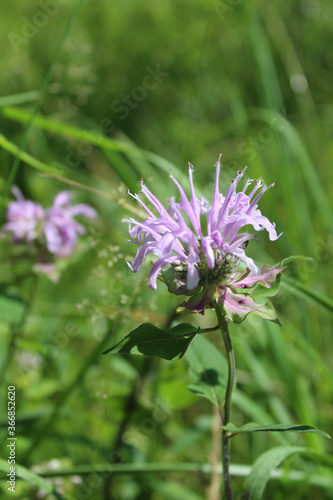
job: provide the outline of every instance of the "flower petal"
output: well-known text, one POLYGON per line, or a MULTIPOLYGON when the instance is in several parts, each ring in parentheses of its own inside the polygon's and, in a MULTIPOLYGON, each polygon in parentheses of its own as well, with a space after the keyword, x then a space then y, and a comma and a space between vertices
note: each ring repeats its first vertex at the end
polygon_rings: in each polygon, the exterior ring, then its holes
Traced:
POLYGON ((92 207, 87 204, 78 204, 71 207, 70 207, 69 211, 72 216, 80 215, 83 216, 93 219, 97 218, 97 214, 96 212, 92 207))
POLYGON ((243 289, 248 288, 252 288, 258 284, 260 284, 267 288, 271 288, 275 281, 278 274, 283 271, 287 267, 278 268, 274 268, 268 265, 264 265, 261 269, 261 274, 257 275, 250 272, 245 278, 237 282, 232 284, 232 288, 241 288, 243 289))
POLYGON ((200 238, 201 234, 200 220, 195 213, 192 208, 191 204, 190 204, 182 187, 176 179, 170 174, 170 177, 176 185, 179 191, 181 198, 181 202, 179 205, 185 212, 190 220, 194 230, 200 238))
POLYGON ((211 208, 210 209, 207 215, 207 224, 208 234, 209 234, 213 231, 218 213, 221 207, 220 198, 221 196, 219 192, 219 186, 220 166, 220 162, 221 154, 216 165, 216 175, 215 180, 214 191, 211 208))
POLYGON ((162 268, 173 262, 177 260, 181 260, 184 261, 186 260, 178 255, 174 254, 163 259, 159 259, 153 266, 150 274, 149 281, 150 287, 153 289, 157 289, 157 281, 158 275, 162 268))
POLYGON ((226 312, 228 318, 235 323, 241 323, 250 313, 254 313, 260 316, 264 319, 272 321, 280 324, 275 311, 271 303, 267 302, 264 304, 257 304, 249 294, 239 294, 233 293, 228 287, 224 296, 220 299, 226 312))
POLYGON ((190 204, 196 223, 196 227, 194 227, 194 228, 200 238, 202 236, 201 223, 200 218, 201 212, 201 208, 202 208, 197 197, 196 196, 193 183, 193 167, 191 163, 189 163, 189 176, 191 193, 191 197, 190 204))
POLYGON ((202 250, 204 255, 205 255, 207 262, 208 268, 213 269, 215 265, 215 260, 214 251, 211 245, 213 242, 212 238, 209 236, 207 236, 202 239, 202 250))
POLYGON ((199 256, 193 248, 191 248, 189 254, 187 261, 188 266, 187 279, 187 286, 188 290, 192 290, 196 288, 199 283, 199 274, 195 264, 199 262, 200 260, 199 256))
POLYGON ((66 191, 62 191, 57 194, 53 202, 53 207, 61 207, 64 205, 70 205, 71 201, 72 196, 73 198, 74 193, 71 191, 70 191, 64 190, 66 191))

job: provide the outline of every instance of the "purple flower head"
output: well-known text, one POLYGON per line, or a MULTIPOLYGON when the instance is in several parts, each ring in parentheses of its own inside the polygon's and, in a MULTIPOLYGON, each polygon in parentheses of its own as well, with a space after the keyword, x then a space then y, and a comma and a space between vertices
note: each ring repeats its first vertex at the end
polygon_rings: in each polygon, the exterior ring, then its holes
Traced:
POLYGON ((45 222, 43 230, 45 235, 47 248, 49 252, 61 257, 69 256, 73 251, 77 239, 77 235, 86 233, 84 227, 73 218, 78 215, 84 216, 92 219, 97 217, 95 210, 86 204, 71 205, 71 197, 73 193, 66 191, 61 191, 55 198, 52 207, 45 211, 45 222))
POLYGON ((6 216, 7 222, 2 229, 6 232, 12 232, 14 241, 17 243, 22 242, 30 243, 39 237, 42 233, 45 213, 41 205, 30 200, 25 200, 21 192, 17 187, 13 187, 12 191, 17 200, 8 204, 6 216))
POLYGON ((157 258, 151 269, 149 281, 151 289, 156 289, 158 276, 164 281, 172 293, 190 295, 189 301, 184 304, 185 308, 203 313, 205 306, 213 307, 216 299, 220 300, 224 305, 227 315, 232 316, 232 308, 238 311, 254 308, 255 301, 243 294, 235 299, 233 290, 248 288, 261 284, 266 288, 270 288, 280 270, 266 267, 261 270, 245 252, 249 240, 255 238, 254 234, 243 230, 251 225, 255 232, 266 230, 271 241, 278 239, 274 224, 261 214, 257 204, 260 198, 269 187, 264 186, 262 179, 256 181, 248 179, 241 190, 237 192, 237 186, 246 169, 239 173, 232 182, 224 197, 219 191, 220 157, 216 169, 215 186, 211 204, 203 198, 198 199, 195 193, 193 182, 193 167, 189 163, 190 200, 186 195, 182 187, 174 177, 169 175, 179 190, 180 203, 173 198, 169 199, 168 211, 141 181, 142 192, 151 205, 151 210, 138 195, 132 195, 149 215, 142 223, 132 218, 124 221, 129 223, 129 232, 133 243, 140 245, 132 264, 127 263, 133 272, 138 272, 143 261, 148 254, 153 254, 157 258), (241 260, 248 268, 244 271, 238 271, 241 260))
POLYGON ((39 272, 46 274, 55 279, 57 274, 55 265, 50 260, 50 256, 45 250, 45 244, 48 251, 58 257, 67 257, 73 252, 78 234, 84 234, 86 229, 73 218, 79 215, 90 218, 95 218, 97 215, 93 208, 85 204, 71 205, 71 197, 73 193, 66 191, 60 192, 54 199, 52 207, 45 210, 38 204, 30 200, 25 200, 19 189, 15 187, 12 190, 17 200, 9 203, 6 216, 7 222, 3 228, 3 232, 12 232, 14 241, 16 243, 24 242, 30 244, 33 242, 37 243, 38 264, 35 265, 34 269, 39 272))

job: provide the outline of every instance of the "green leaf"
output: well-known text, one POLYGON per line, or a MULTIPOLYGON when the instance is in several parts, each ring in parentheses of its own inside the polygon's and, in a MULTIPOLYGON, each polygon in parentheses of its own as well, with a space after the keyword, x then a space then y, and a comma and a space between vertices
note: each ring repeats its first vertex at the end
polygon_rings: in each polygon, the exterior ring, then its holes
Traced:
POLYGON ((324 294, 313 289, 297 280, 293 278, 288 277, 284 277, 281 285, 287 290, 295 294, 312 301, 316 302, 320 305, 332 312, 333 310, 333 302, 332 298, 324 294))
MULTIPOLYGON (((249 500, 259 500, 261 499, 267 483, 275 468, 279 466, 285 459, 294 454, 301 454, 313 459, 316 463, 319 461, 332 467, 333 460, 330 455, 320 453, 314 450, 304 447, 280 446, 270 449, 259 456, 253 465, 251 472, 245 483, 244 492, 244 499, 249 500)), ((307 473, 307 479, 309 476, 307 473)))
POLYGON ((250 115, 257 120, 258 118, 264 121, 272 123, 272 119, 278 119, 281 126, 279 130, 290 150, 296 159, 295 168, 297 168, 297 164, 305 180, 313 199, 321 214, 321 217, 324 222, 327 229, 331 228, 332 214, 332 208, 325 190, 320 182, 320 178, 317 174, 316 168, 312 161, 305 145, 296 129, 290 121, 284 117, 279 112, 269 109, 257 108, 248 110, 250 115))
MULTIPOLYGON (((139 148, 132 146, 116 140, 105 137, 93 131, 78 128, 59 121, 54 120, 39 114, 35 114, 33 122, 33 126, 55 133, 71 137, 88 142, 104 149, 114 150, 112 151, 130 152, 134 154, 139 154, 139 148)), ((28 123, 31 118, 31 112, 23 109, 11 107, 3 107, 1 110, 1 114, 7 118, 24 123, 28 123)))
POLYGON ((306 450, 306 448, 302 447, 280 446, 282 447, 276 447, 264 453, 255 461, 250 474, 245 483, 245 492, 244 497, 248 500, 260 500, 273 470, 277 467, 289 456, 293 454, 300 453, 306 450))
POLYGON ((298 260, 312 261, 315 260, 311 257, 303 256, 299 255, 293 256, 290 256, 284 259, 279 263, 274 266, 275 267, 280 267, 285 266, 290 262, 298 260))
POLYGON ((225 426, 221 427, 225 430, 227 430, 233 433, 252 432, 264 431, 267 432, 271 431, 274 432, 307 432, 319 434, 324 436, 330 439, 330 435, 323 431, 318 430, 308 425, 297 425, 275 424, 261 425, 254 423, 248 423, 241 427, 237 427, 232 423, 230 423, 225 426))
POLYGON ((137 190, 140 179, 140 177, 136 175, 136 173, 125 158, 117 152, 109 149, 102 149, 103 154, 119 177, 130 190, 134 192, 137 190))
MULTIPOLYGON (((333 312, 333 300, 328 296, 311 288, 297 280, 297 279, 286 276, 285 275, 282 281, 281 286, 286 289, 292 293, 316 302, 320 305, 329 310, 333 312)), ((315 260, 311 257, 303 256, 299 255, 287 257, 283 260, 275 265, 274 267, 281 267, 286 265, 290 262, 299 260, 304 261, 311 261, 315 260)))
POLYGON ((51 167, 45 164, 37 159, 33 157, 15 144, 10 141, 2 134, 0 134, 0 147, 7 151, 22 161, 45 174, 58 176, 60 172, 59 168, 51 167))
MULTIPOLYGON (((44 489, 47 493, 52 494, 59 500, 62 500, 63 498, 54 488, 53 484, 41 477, 37 474, 16 463, 15 466, 15 476, 24 480, 27 482, 36 486, 39 488, 44 489)), ((0 459, 0 470, 8 475, 9 472, 9 465, 7 461, 3 459, 0 459)))
MULTIPOLYGON (((170 166, 170 162, 156 154, 140 148, 128 140, 117 140, 92 132, 91 130, 78 128, 49 118, 45 116, 35 114, 32 126, 58 134, 74 138, 88 142, 100 148, 105 155, 105 150, 123 153, 133 161, 134 158, 145 161, 145 169, 146 173, 151 172, 151 168, 150 163, 169 175, 170 166)), ((10 107, 1 107, 0 113, 7 118, 23 123, 29 123, 31 120, 31 112, 20 108, 10 107)), ((188 177, 179 169, 173 164, 173 171, 177 172, 177 179, 182 183, 188 181, 188 177)), ((201 192, 198 186, 197 193, 200 194, 201 192)), ((136 170, 138 175, 138 168, 136 170)))
POLYGON ((0 295, 0 322, 4 322, 12 324, 19 324, 23 317, 25 309, 25 305, 21 298, 13 296, 5 295, 0 295))
MULTIPOLYGON (((257 422, 263 425, 267 424, 274 425, 274 421, 270 413, 254 398, 248 395, 236 387, 233 393, 232 399, 233 401, 233 406, 239 410, 246 415, 253 421, 251 422, 257 422)), ((288 440, 291 437, 287 434, 281 433, 275 433, 274 438, 282 445, 286 445, 290 444, 288 440)))
POLYGON ((190 370, 190 377, 194 382, 187 388, 199 396, 209 399, 214 404, 218 406, 224 400, 224 396, 227 380, 228 372, 227 361, 219 351, 212 343, 202 336, 198 336, 191 345, 186 354, 186 359, 189 364, 190 370))
POLYGON ((167 360, 180 359, 185 353, 189 345, 200 329, 188 324, 180 324, 167 331, 158 328, 146 322, 134 330, 120 342, 102 354, 115 353, 122 353, 142 355, 153 356, 157 356, 167 360))
POLYGON ((35 91, 29 91, 17 94, 14 94, 0 97, 0 106, 10 106, 22 104, 29 102, 37 101, 40 97, 40 92, 41 91, 37 90, 35 91))

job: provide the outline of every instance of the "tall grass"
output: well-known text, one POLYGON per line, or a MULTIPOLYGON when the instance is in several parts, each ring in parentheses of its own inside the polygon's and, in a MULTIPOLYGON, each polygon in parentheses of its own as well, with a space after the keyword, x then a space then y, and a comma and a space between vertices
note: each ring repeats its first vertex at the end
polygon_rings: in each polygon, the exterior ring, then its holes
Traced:
MULTIPOLYGON (((35 498, 39 487, 66 499, 85 494, 94 499, 206 499, 213 464, 214 430, 212 410, 208 401, 201 400, 185 388, 190 384, 186 360, 172 362, 100 355, 107 343, 114 343, 143 321, 166 327, 172 320, 177 302, 161 287, 153 293, 146 284, 148 268, 133 276, 124 262, 133 258, 122 218, 139 211, 125 191, 139 192, 141 177, 162 200, 176 193, 168 177, 170 167, 186 186, 187 160, 194 164, 196 185, 203 196, 209 198, 217 154, 223 153, 224 175, 222 182, 225 189, 237 170, 248 164, 248 175, 276 185, 264 195, 262 209, 283 233, 278 242, 269 243, 265 235, 248 250, 258 262, 278 263, 290 255, 304 255, 313 260, 289 260, 279 293, 273 300, 283 328, 250 316, 240 328, 232 328, 238 372, 233 415, 234 423, 304 423, 332 433, 332 305, 331 292, 332 257, 331 160, 328 84, 330 60, 318 37, 329 37, 328 4, 312 10, 309 3, 271 4, 256 1, 225 3, 162 1, 155 5, 131 1, 118 4, 84 2, 65 6, 15 54, 9 44, 2 56, 2 73, 8 75, 0 97, 1 197, 3 210, 10 197, 9 188, 14 181, 27 196, 47 205, 59 189, 74 189, 80 199, 95 206, 100 215, 98 223, 90 225, 76 255, 64 263, 60 282, 57 286, 44 277, 28 278, 24 262, 17 266, 6 241, 1 241, 0 296, 17 298, 28 306, 22 323, 0 311, 0 359, 5 380, 1 394, 1 436, 6 438, 6 384, 17 387, 17 431, 20 442, 17 459, 22 468, 17 490, 22 497, 35 498), (125 119, 112 103, 143 83, 148 67, 156 70, 157 65, 168 75, 140 101, 134 99, 125 119), (306 78, 309 87, 303 94, 293 90, 289 82, 295 74, 306 78), (59 481, 48 487, 42 477, 54 477, 51 460, 57 459, 59 481), (83 484, 76 485, 72 475, 82 476, 83 484), (102 124, 111 119, 114 130, 102 124)), ((236 492, 240 492, 253 462, 270 447, 296 445, 313 451, 288 458, 269 484, 266 498, 333 498, 329 441, 315 434, 252 433, 234 437, 231 473, 235 476, 236 492)), ((20 1, 4 13, 12 31, 21 32, 20 17, 34 18, 35 8, 20 1)), ((214 321, 209 314, 199 320, 195 316, 189 320, 210 328, 214 321)), ((209 334, 212 342, 221 347, 216 334, 209 334)), ((3 480, 0 485, 5 499, 7 488, 3 480)))

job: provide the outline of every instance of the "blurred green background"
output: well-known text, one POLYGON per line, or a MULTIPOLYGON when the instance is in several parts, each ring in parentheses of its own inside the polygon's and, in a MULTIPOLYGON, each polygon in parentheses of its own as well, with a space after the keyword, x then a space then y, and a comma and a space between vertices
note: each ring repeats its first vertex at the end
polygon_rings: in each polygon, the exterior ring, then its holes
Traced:
MULTIPOLYGON (((0 316, 1 435, 4 443, 7 436, 7 385, 17 386, 17 462, 43 475, 56 475, 49 487, 32 479, 17 482, 17 498, 111 499, 214 499, 213 477, 202 473, 179 473, 178 463, 215 463, 218 434, 210 402, 198 398, 186 388, 190 383, 186 359, 173 362, 122 356, 101 356, 101 352, 145 320, 164 328, 170 324, 177 302, 160 284, 156 293, 147 286, 149 261, 136 276, 124 264, 136 253, 120 220, 138 209, 125 191, 139 192, 141 177, 162 201, 176 192, 168 176, 170 165, 175 176, 186 181, 188 160, 194 164, 197 190, 210 200, 218 155, 222 152, 221 190, 225 190, 238 171, 248 164, 248 175, 276 185, 261 200, 260 209, 284 234, 273 244, 263 232, 259 242, 252 242, 248 252, 260 263, 276 263, 293 254, 313 258, 289 263, 279 294, 273 300, 283 327, 267 323, 252 315, 238 328, 232 326, 238 371, 233 420, 238 426, 248 421, 310 424, 333 434, 331 293, 333 239, 332 232, 332 84, 333 52, 331 48, 333 4, 327 1, 309 0, 284 2, 252 0, 178 1, 147 2, 130 0, 120 2, 57 0, 34 2, 16 1, 3 4, 1 19, 0 141, 1 169, 0 183, 2 216, 10 198, 10 184, 18 185, 26 197, 49 207, 56 193, 71 186, 78 201, 89 203, 99 212, 99 221, 87 224, 87 237, 82 238, 75 255, 63 262, 60 283, 27 272, 28 264, 6 240, 0 241, 1 260, 0 281, 2 306, 0 316), (141 474, 103 475, 96 465, 112 463, 143 464, 141 474), (170 473, 148 474, 143 465, 151 463, 176 464, 170 473), (18 147, 29 153, 20 162, 18 147), (81 474, 78 465, 87 465, 86 474, 81 474)), ((265 498, 322 499, 333 498, 330 462, 294 458, 286 467, 306 471, 303 478, 270 481, 265 498)), ((331 451, 329 440, 313 434, 268 435, 259 433, 233 439, 232 464, 249 465, 270 446, 286 444, 309 446, 327 458, 331 451)), ((208 314, 203 318, 190 317, 192 323, 213 326, 215 320, 208 314)), ((236 493, 241 491, 244 478, 234 478, 236 493)), ((222 348, 217 332, 208 338, 222 348)), ((4 479, 0 484, 5 499, 8 491, 4 479)), ((0 455, 6 461, 5 444, 0 455)))

